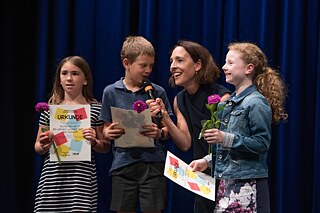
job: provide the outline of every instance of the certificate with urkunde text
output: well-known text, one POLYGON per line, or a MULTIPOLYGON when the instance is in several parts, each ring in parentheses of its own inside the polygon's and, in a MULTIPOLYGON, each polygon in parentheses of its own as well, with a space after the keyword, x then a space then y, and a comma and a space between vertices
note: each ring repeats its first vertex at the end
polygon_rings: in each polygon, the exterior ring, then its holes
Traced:
POLYGON ((113 122, 119 122, 118 128, 124 128, 126 133, 119 138, 120 139, 115 140, 115 147, 129 148, 132 147, 154 147, 154 139, 144 136, 140 132, 144 130, 142 127, 144 125, 151 125, 152 123, 151 117, 151 113, 149 109, 147 109, 139 113, 134 110, 128 110, 122 109, 115 107, 111 107, 112 119, 113 122))
MULTIPOLYGON (((84 138, 82 132, 83 128, 91 127, 90 118, 90 105, 50 105, 50 131, 52 131, 54 135, 54 141, 61 161, 91 161, 91 145, 89 141, 84 138)), ((53 146, 51 146, 50 151, 50 161, 58 161, 56 154, 55 154, 53 146)))

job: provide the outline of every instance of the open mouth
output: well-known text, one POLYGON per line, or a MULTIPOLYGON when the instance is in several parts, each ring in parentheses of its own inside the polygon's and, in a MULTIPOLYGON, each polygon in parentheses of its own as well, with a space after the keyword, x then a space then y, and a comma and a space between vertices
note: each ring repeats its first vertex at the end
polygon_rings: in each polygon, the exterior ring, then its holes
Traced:
POLYGON ((175 78, 176 78, 182 75, 182 73, 174 73, 171 75, 175 78))

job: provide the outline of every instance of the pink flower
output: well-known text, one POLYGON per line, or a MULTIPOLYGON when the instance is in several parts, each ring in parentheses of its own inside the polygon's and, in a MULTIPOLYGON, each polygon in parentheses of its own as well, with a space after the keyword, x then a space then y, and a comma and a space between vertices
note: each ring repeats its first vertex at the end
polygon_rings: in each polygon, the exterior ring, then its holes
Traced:
POLYGON ((208 104, 212 104, 219 103, 221 101, 221 97, 219 95, 216 94, 208 96, 208 104))
POLYGON ((147 110, 147 104, 141 100, 137 100, 139 101, 135 101, 132 106, 132 109, 138 112, 139 113, 145 110, 146 108, 147 110))
POLYGON ((205 130, 215 128, 219 128, 220 124, 222 123, 218 117, 218 112, 224 108, 225 106, 225 104, 218 107, 219 102, 220 104, 221 98, 219 95, 215 94, 208 96, 208 104, 207 102, 206 107, 211 113, 211 118, 208 120, 202 120, 201 123, 202 129, 199 135, 198 139, 201 139, 203 136, 205 130))
MULTIPOLYGON (((49 111, 49 105, 45 102, 40 102, 36 104, 35 109, 37 112, 42 113, 45 111, 49 111)), ((53 139, 53 143, 52 143, 58 160, 60 164, 61 162, 60 157, 54 140, 53 139)), ((42 132, 45 132, 49 130, 49 123, 46 123, 46 126, 48 127, 42 128, 42 132)))
POLYGON ((36 111, 40 113, 45 111, 49 111, 49 105, 45 102, 40 102, 36 104, 35 109, 36 111))

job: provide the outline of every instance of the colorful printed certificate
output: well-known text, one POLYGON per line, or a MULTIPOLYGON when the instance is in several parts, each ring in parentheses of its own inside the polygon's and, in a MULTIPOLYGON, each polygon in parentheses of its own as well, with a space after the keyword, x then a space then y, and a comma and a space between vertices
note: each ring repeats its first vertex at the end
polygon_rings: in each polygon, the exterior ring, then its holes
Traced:
MULTIPOLYGON (((90 105, 50 105, 50 131, 52 131, 54 135, 54 138, 61 161, 91 161, 91 147, 90 142, 83 137, 82 130, 84 128, 91 127, 90 120, 90 105)), ((58 161, 56 154, 55 155, 53 146, 51 146, 50 153, 50 161, 58 161)))
POLYGON ((192 172, 190 167, 184 162, 170 152, 168 150, 165 164, 164 175, 171 180, 177 184, 193 192, 206 198, 215 201, 215 179, 208 175, 204 173, 200 172, 192 172))

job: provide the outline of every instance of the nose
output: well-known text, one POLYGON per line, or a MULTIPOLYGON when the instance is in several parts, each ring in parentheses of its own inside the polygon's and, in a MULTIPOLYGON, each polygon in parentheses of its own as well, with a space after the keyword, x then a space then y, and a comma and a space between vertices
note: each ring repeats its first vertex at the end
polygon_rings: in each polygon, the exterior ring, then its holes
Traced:
POLYGON ((151 73, 153 68, 153 65, 151 65, 147 67, 146 71, 147 73, 151 73))
POLYGON ((67 80, 71 80, 72 79, 72 75, 70 74, 67 75, 67 80))
POLYGON ((222 70, 224 70, 225 72, 226 68, 226 64, 224 64, 222 68, 222 70))
POLYGON ((170 65, 170 69, 174 69, 178 67, 177 66, 175 62, 173 60, 170 65))

